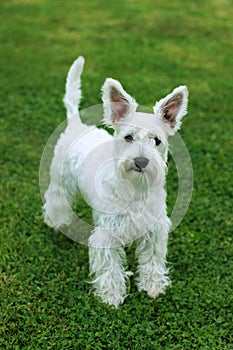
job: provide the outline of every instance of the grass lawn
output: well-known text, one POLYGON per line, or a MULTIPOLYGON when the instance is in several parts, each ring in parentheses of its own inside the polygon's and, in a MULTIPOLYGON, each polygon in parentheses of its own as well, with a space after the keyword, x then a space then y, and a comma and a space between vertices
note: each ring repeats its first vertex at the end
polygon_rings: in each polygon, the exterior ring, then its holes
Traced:
MULTIPOLYGON (((7 0, 0 3, 1 68, 0 131, 1 168, 0 300, 0 349, 66 349, 144 349, 149 350, 192 349, 233 350, 232 301, 233 290, 232 201, 233 194, 232 175, 232 8, 230 0, 195 0, 188 1, 120 0, 116 1, 86 0, 53 1, 49 0, 7 0), (100 90, 105 78, 109 76, 120 80, 128 92, 134 96, 141 105, 151 108, 155 102, 180 84, 187 84, 190 91, 189 113, 185 118, 181 135, 190 152, 195 176, 192 202, 182 223, 170 234, 168 260, 171 268, 170 274, 173 284, 166 294, 155 300, 149 299, 145 293, 138 293, 132 278, 129 295, 119 310, 104 304, 91 294, 88 279, 88 261, 87 248, 72 241, 62 234, 55 233, 43 223, 38 180, 38 172, 41 155, 49 136, 66 117, 62 102, 66 73, 71 63, 79 54, 86 57, 86 65, 83 80, 83 108, 100 103, 100 90)), ((174 164, 170 161, 168 183, 170 208, 176 197, 177 184, 174 164)), ((133 270, 136 266, 133 251, 129 248, 129 263, 133 270)), ((81 214, 88 216, 88 210, 81 214)))

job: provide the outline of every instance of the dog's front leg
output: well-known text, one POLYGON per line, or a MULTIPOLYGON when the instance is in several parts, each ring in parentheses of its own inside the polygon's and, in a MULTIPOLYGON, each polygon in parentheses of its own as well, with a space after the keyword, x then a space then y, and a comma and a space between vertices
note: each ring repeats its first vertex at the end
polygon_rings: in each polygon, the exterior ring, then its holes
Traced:
POLYGON ((170 280, 167 276, 168 271, 166 267, 166 259, 167 245, 169 225, 169 220, 162 225, 157 225, 153 230, 140 240, 136 251, 136 255, 138 259, 138 287, 139 291, 143 290, 147 292, 150 297, 155 298, 160 294, 165 292, 165 288, 170 284, 170 280))
POLYGON ((94 277, 92 282, 95 290, 95 295, 99 296, 105 302, 113 305, 117 307, 123 302, 126 295, 126 282, 128 277, 124 268, 126 261, 126 255, 122 246, 118 246, 112 238, 111 231, 98 228, 96 228, 89 239, 89 253, 90 275, 94 277))

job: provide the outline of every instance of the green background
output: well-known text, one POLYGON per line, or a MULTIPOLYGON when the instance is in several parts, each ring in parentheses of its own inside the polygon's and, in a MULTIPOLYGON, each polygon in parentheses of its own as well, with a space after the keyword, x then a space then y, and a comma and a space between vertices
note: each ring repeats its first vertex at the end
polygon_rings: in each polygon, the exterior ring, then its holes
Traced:
MULTIPOLYGON (((0 128, 1 171, 0 298, 0 349, 212 349, 233 349, 232 330, 232 194, 232 6, 229 0, 193 0, 185 2, 180 0, 128 0, 124 1, 76 0, 65 1, 39 0, 9 0, 0 2, 1 69, 0 128), (190 92, 189 113, 184 120, 181 135, 191 155, 195 178, 192 201, 187 214, 177 229, 170 234, 168 258, 173 286, 156 300, 149 299, 146 293, 138 293, 132 278, 128 298, 118 310, 104 304, 90 293, 87 249, 45 226, 42 219, 38 177, 40 158, 49 136, 66 117, 62 102, 66 74, 71 63, 79 54, 87 58, 83 77, 83 97, 81 109, 101 102, 100 89, 106 77, 112 77, 121 81, 126 90, 142 105, 151 108, 155 102, 180 84, 187 84, 190 92)), ((175 167, 170 158, 168 181, 168 202, 170 211, 176 197, 177 183, 175 167)), ((134 251, 131 247, 128 251, 129 267, 135 271, 134 251)), ((84 207, 81 214, 86 219, 90 212, 84 207)))

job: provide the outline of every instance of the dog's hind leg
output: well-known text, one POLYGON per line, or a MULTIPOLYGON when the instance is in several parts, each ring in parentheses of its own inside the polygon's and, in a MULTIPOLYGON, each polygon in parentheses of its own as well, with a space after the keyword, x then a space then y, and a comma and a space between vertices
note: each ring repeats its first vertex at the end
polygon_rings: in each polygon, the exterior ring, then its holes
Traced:
MULTIPOLYGON (((56 146, 53 159, 50 170, 50 183, 48 188, 44 195, 45 201, 43 208, 44 219, 45 223, 49 226, 57 229, 63 225, 67 225, 71 223, 74 214, 72 209, 73 199, 75 195, 76 191, 76 187, 71 173, 68 173, 69 169, 65 164, 66 148, 62 146, 62 142, 60 142, 56 146), (63 174, 64 171, 67 174, 63 174)), ((60 141, 62 141, 62 134, 60 141)))
POLYGON ((71 196, 64 195, 63 189, 56 184, 50 183, 49 187, 45 194, 45 199, 46 199, 45 203, 43 207, 44 220, 47 225, 56 229, 58 229, 62 226, 71 224, 72 220, 72 214, 73 212, 71 207, 72 203, 71 196))

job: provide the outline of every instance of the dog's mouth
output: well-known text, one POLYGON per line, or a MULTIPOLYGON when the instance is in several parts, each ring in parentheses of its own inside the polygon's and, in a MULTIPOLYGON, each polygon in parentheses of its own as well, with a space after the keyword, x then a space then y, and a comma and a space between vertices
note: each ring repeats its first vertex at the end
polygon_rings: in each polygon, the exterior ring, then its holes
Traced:
POLYGON ((128 171, 132 172, 141 173, 139 174, 144 174, 146 172, 146 168, 142 168, 135 165, 136 164, 131 164, 131 165, 128 169, 128 171))
POLYGON ((143 175, 145 173, 145 169, 143 169, 133 166, 129 167, 127 168, 129 169, 125 169, 126 173, 132 173, 130 174, 134 173, 137 173, 143 175))
POLYGON ((145 174, 147 169, 145 168, 141 168, 136 166, 132 166, 131 169, 129 169, 131 172, 138 173, 142 175, 144 175, 145 174))
POLYGON ((143 169, 139 168, 134 168, 131 170, 137 171, 135 172, 143 173, 145 171, 143 169))

